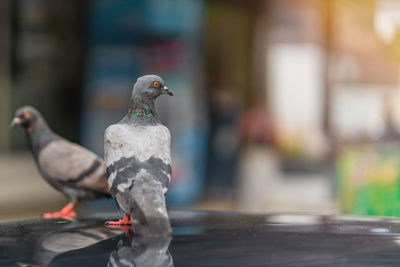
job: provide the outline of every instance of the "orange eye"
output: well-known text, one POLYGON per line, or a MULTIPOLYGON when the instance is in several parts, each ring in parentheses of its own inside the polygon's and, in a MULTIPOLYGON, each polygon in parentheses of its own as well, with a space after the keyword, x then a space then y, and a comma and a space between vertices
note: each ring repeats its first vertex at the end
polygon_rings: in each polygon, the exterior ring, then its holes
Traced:
POLYGON ((154 82, 153 85, 155 87, 159 87, 159 83, 158 82, 154 82))
POLYGON ((27 119, 28 119, 32 116, 28 113, 30 112, 25 112, 24 114, 24 118, 27 119))

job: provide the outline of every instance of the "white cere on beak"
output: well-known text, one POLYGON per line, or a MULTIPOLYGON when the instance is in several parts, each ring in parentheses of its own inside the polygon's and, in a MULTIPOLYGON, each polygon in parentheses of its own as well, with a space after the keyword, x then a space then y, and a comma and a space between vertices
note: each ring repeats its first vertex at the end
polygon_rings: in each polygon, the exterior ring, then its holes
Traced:
POLYGON ((12 121, 11 126, 12 127, 21 123, 21 119, 19 117, 15 117, 12 121))

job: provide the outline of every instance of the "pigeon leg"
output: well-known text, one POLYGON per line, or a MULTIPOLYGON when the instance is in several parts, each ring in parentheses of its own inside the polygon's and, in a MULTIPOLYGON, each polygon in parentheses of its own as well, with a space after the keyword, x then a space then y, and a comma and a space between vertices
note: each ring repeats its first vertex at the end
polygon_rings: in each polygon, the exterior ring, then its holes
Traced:
POLYGON ((57 212, 51 213, 46 213, 42 216, 47 219, 56 218, 60 218, 68 220, 73 220, 76 216, 75 208, 77 207, 77 203, 74 203, 70 202, 72 203, 68 203, 64 208, 57 212))

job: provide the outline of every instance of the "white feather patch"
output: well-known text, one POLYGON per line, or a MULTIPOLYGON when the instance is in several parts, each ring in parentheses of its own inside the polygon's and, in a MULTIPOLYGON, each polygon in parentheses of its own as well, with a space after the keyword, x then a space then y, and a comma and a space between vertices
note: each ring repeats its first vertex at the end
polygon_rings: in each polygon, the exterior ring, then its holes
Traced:
POLYGON ((168 192, 168 188, 167 187, 163 187, 162 190, 163 194, 166 194, 168 192))
POLYGON ((171 177, 170 173, 165 172, 167 171, 161 170, 161 172, 167 176, 169 181, 170 184, 171 177))
POLYGON ((123 183, 118 184, 117 189, 119 190, 117 191, 124 192, 131 186, 132 182, 131 180, 127 181, 129 182, 123 183))
POLYGON ((109 186, 111 189, 111 187, 113 183, 115 178, 116 178, 117 172, 118 171, 113 171, 115 172, 111 173, 107 180, 109 186))
POLYGON ((106 166, 109 166, 123 157, 128 158, 133 156, 142 162, 147 160, 152 157, 159 158, 166 164, 171 164, 170 147, 170 133, 167 127, 162 125, 152 126, 136 126, 124 124, 115 124, 108 127, 105 132, 104 141, 104 146, 106 166))

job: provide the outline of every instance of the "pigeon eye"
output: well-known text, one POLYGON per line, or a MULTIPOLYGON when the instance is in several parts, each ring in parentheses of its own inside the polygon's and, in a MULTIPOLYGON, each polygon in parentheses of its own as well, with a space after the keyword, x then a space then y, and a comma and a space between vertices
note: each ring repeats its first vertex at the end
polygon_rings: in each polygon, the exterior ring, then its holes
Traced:
POLYGON ((155 87, 159 87, 159 83, 158 82, 154 82, 153 85, 155 87))
POLYGON ((27 119, 28 119, 32 116, 28 113, 30 112, 25 112, 24 114, 24 118, 27 119))

